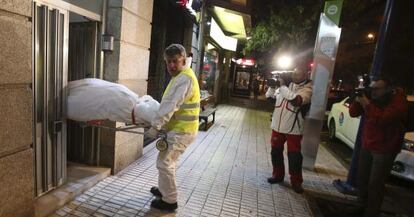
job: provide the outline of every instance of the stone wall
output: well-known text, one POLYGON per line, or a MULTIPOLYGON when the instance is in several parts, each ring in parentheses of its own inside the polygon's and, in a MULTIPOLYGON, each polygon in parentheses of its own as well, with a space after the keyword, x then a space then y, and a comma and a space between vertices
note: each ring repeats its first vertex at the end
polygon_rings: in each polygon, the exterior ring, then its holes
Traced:
POLYGON ((32 138, 32 92, 31 88, 32 76, 31 66, 32 60, 32 47, 31 12, 32 0, 0 0, 0 46, 2 50, 0 54, 0 162, 0 194, 0 217, 7 216, 24 217, 33 215, 33 149, 31 148, 32 138))
MULTIPOLYGON (((106 54, 105 65, 104 79, 126 85, 127 87, 141 96, 147 94, 147 85, 149 61, 149 52, 151 36, 151 26, 152 18, 153 0, 142 0, 138 1, 134 0, 109 0, 108 9, 108 19, 107 32, 115 36, 114 50, 111 54, 106 54)), ((119 132, 115 134, 114 161, 113 172, 116 173, 123 169, 142 155, 143 143, 143 137, 140 135, 119 132)))

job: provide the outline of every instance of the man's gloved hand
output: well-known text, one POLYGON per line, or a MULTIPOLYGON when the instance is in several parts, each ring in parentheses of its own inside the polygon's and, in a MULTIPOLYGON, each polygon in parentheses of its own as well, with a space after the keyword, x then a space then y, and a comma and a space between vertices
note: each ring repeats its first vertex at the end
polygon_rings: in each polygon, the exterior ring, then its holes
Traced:
POLYGON ((156 128, 152 127, 147 131, 146 135, 150 138, 153 139, 154 139, 158 137, 159 132, 156 128))
POLYGON ((269 87, 269 88, 265 94, 266 98, 270 98, 275 96, 275 89, 271 87, 269 87))

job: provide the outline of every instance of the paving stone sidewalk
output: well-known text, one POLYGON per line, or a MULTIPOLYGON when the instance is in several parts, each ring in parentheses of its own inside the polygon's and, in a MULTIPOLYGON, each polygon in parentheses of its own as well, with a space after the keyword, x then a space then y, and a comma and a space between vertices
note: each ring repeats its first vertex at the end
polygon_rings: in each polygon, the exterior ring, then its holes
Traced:
POLYGON ((158 177, 155 163, 158 151, 151 145, 146 147, 142 157, 118 174, 105 179, 57 211, 51 216, 202 216, 268 216, 293 217, 318 216, 318 209, 311 206, 307 199, 309 194, 320 193, 342 199, 350 199, 346 196, 336 192, 331 183, 333 179, 343 178, 348 171, 320 145, 315 171, 304 171, 304 182, 305 194, 298 194, 292 191, 289 186, 289 177, 285 177, 285 184, 279 185, 269 185, 266 180, 271 174, 271 167, 269 137, 271 132, 270 127, 269 113, 261 111, 226 105, 220 105, 216 115, 216 123, 206 132, 200 132, 196 142, 189 147, 180 159, 177 175, 177 182, 179 189, 178 203, 179 207, 175 213, 169 213, 150 208, 150 202, 154 198, 149 191, 152 186, 156 186, 158 177))

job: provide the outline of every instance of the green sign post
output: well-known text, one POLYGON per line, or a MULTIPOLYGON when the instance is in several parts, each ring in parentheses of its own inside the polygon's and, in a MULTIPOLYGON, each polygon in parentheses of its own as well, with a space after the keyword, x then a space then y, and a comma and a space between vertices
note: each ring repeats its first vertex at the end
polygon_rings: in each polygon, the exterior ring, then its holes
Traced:
POLYGON ((327 17, 335 23, 335 24, 339 26, 339 22, 342 8, 343 2, 343 0, 336 0, 332 1, 329 1, 325 2, 324 12, 327 17))

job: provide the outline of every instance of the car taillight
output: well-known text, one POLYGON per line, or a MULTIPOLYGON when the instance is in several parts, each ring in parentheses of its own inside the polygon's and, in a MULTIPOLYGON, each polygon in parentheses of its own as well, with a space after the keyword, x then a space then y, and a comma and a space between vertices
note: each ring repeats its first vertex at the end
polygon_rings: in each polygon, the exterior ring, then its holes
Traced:
POLYGON ((411 152, 414 152, 414 146, 413 142, 405 141, 404 140, 403 146, 402 148, 411 152))

